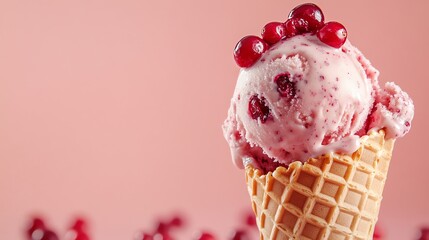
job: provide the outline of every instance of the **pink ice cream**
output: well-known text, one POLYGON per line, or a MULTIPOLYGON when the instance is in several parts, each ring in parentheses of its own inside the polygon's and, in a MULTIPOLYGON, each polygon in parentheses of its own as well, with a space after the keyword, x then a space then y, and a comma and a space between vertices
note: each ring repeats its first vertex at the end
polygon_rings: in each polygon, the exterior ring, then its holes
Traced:
POLYGON ((250 67, 241 69, 228 114, 223 126, 224 135, 230 146, 234 162, 241 169, 248 161, 266 171, 271 170, 280 164, 286 165, 294 161, 306 161, 308 158, 331 152, 352 153, 359 147, 359 138, 371 129, 385 129, 388 138, 402 137, 409 131, 414 112, 414 105, 409 96, 393 83, 386 83, 383 89, 378 84, 379 73, 361 53, 347 41, 341 48, 331 47, 323 43, 313 34, 304 34, 295 37, 284 39, 269 48, 255 64, 250 67))

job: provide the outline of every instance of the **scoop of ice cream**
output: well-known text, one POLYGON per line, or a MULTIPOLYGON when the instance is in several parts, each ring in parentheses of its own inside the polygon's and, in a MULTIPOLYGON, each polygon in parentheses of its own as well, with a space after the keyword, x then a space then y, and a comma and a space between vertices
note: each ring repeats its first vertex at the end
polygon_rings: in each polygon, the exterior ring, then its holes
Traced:
POLYGON ((269 170, 279 164, 288 164, 294 161, 304 161, 311 157, 330 152, 350 153, 358 149, 360 136, 370 128, 377 129, 385 128, 389 138, 403 136, 409 129, 413 114, 413 106, 409 96, 393 83, 387 83, 385 89, 380 89, 378 82, 378 72, 361 53, 347 41, 341 48, 334 48, 322 43, 314 34, 305 34, 282 40, 274 45, 251 67, 241 69, 226 121, 223 126, 225 137, 229 143, 236 166, 243 167, 243 161, 258 163, 269 170))

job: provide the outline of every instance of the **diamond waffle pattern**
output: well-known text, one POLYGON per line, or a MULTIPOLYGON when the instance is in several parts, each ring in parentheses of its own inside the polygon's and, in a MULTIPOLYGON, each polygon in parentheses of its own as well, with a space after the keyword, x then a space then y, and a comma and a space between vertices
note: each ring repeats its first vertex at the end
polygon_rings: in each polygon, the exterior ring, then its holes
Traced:
POLYGON ((377 219, 384 186, 393 148, 394 140, 385 140, 383 131, 373 132, 361 138, 361 147, 351 155, 328 154, 315 158, 309 159, 306 163, 296 162, 290 164, 288 168, 278 167, 274 172, 270 172, 265 175, 250 165, 246 167, 246 181, 260 232, 260 240, 292 240, 296 239, 317 240, 344 240, 355 239, 362 240, 371 239, 377 219))

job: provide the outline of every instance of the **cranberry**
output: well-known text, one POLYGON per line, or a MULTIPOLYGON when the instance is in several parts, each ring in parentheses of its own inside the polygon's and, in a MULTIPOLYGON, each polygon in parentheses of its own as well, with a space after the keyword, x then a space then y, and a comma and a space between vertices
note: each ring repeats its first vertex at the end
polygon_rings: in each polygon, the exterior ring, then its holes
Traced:
POLYGON ((237 44, 234 50, 234 58, 236 62, 240 67, 245 67, 243 68, 249 67, 255 63, 262 55, 268 48, 268 46, 266 42, 265 42, 260 38, 256 36, 247 36, 243 38, 237 43, 237 44))
POLYGON ((256 120, 256 119, 260 119, 262 123, 265 123, 270 116, 270 110, 268 106, 266 106, 265 99, 264 97, 259 98, 257 95, 255 95, 250 98, 248 109, 249 107, 249 113, 252 118, 256 120))
POLYGON ((266 24, 262 30, 262 34, 261 34, 264 41, 271 45, 276 43, 280 41, 285 35, 285 31, 283 23, 277 22, 271 22, 267 24, 266 24))
POLYGON ((171 240, 172 238, 170 235, 170 225, 164 222, 160 222, 162 221, 158 222, 158 225, 154 234, 153 237, 154 240, 171 240))
POLYGON ((88 240, 90 239, 86 232, 87 230, 87 225, 86 221, 82 218, 77 218, 72 225, 66 235, 67 239, 68 240, 88 240))
POLYGON ((424 227, 420 229, 420 236, 418 240, 429 240, 429 227, 424 227))
POLYGON ((71 228, 72 229, 80 231, 86 230, 87 226, 87 224, 85 220, 81 218, 77 218, 71 228))
POLYGON ((197 240, 215 240, 216 238, 210 233, 206 232, 202 232, 196 239, 197 240))
POLYGON ((277 75, 274 80, 277 85, 277 90, 280 94, 282 97, 293 98, 295 95, 295 87, 294 83, 290 81, 290 75, 289 73, 285 73, 283 74, 277 75))
POLYGON ((174 216, 171 220, 169 224, 170 226, 179 227, 183 226, 184 225, 184 221, 182 217, 178 216, 174 216))
POLYGON ((44 236, 41 240, 59 240, 58 236, 53 231, 47 230, 46 229, 44 236))
POLYGON ((294 36, 297 35, 308 32, 308 22, 303 19, 299 18, 290 18, 292 19, 288 19, 284 24, 285 32, 285 36, 289 38, 294 36))
POLYGON ((250 240, 250 238, 248 234, 248 233, 243 230, 238 230, 236 231, 235 231, 230 239, 231 240, 250 240))
POLYGON ((45 225, 43 220, 42 219, 38 217, 34 217, 32 220, 30 225, 27 230, 27 235, 30 239, 32 236, 33 232, 37 230, 38 229, 44 230, 45 229, 45 225))
POLYGON ((314 32, 321 28, 323 26, 324 22, 324 16, 322 10, 316 5, 311 3, 307 3, 298 6, 293 9, 289 14, 289 19, 294 18, 299 18, 303 19, 308 23, 309 31, 314 32))
POLYGON ((347 38, 347 32, 344 26, 341 24, 337 22, 328 22, 318 31, 317 35, 320 40, 324 43, 328 45, 336 48, 340 48, 345 42, 347 38))
POLYGON ((138 234, 135 238, 135 240, 153 240, 153 236, 147 233, 142 233, 138 234))
POLYGON ((39 229, 35 231, 34 231, 31 237, 32 240, 59 240, 58 236, 52 231, 50 230, 45 230, 39 229))
POLYGON ((373 237, 374 240, 381 240, 383 235, 382 232, 382 231, 378 225, 376 225, 374 230, 373 237))
POLYGON ((257 226, 256 221, 255 215, 254 215, 253 211, 248 211, 250 212, 246 214, 245 219, 245 223, 246 225, 251 227, 255 227, 257 226))
POLYGON ((153 235, 153 240, 173 240, 173 238, 167 233, 157 233, 153 235))
POLYGON ((83 233, 79 233, 75 239, 76 240, 90 240, 89 236, 87 234, 83 233))
POLYGON ((159 222, 157 227, 156 229, 156 233, 162 233, 160 234, 168 233, 169 229, 169 225, 163 222, 159 222))

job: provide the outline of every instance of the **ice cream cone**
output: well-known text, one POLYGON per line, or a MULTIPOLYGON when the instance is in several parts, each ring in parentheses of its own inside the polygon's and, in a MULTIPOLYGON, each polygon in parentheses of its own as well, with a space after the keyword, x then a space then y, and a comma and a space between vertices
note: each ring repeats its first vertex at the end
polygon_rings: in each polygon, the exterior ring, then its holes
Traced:
POLYGON ((258 226, 261 240, 285 240, 289 239, 316 240, 340 240, 353 239, 366 240, 371 239, 377 221, 382 195, 394 144, 394 139, 386 140, 384 131, 372 132, 361 138, 360 148, 351 155, 343 155, 332 153, 309 159, 306 163, 294 162, 287 167, 278 167, 275 171, 264 174, 250 165, 246 166, 246 180, 258 226))

